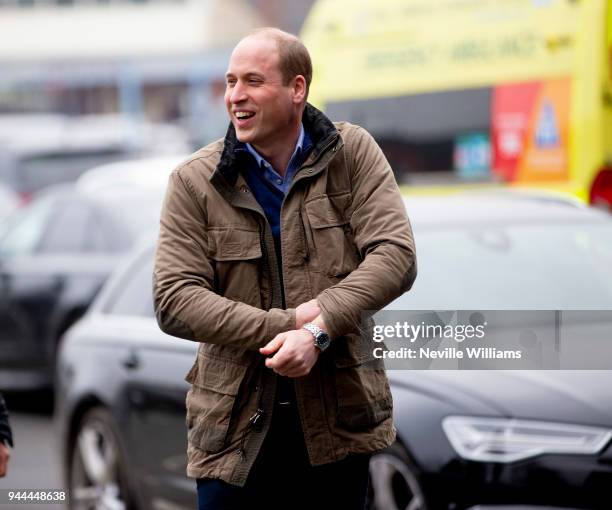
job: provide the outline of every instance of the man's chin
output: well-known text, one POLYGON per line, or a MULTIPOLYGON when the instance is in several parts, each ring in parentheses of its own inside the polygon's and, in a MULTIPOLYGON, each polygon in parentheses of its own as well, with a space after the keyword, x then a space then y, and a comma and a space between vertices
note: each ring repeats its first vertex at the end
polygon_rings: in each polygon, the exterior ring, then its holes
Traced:
POLYGON ((250 143, 253 139, 253 135, 251 131, 250 130, 246 130, 240 129, 235 126, 234 126, 236 134, 237 140, 243 143, 250 143))

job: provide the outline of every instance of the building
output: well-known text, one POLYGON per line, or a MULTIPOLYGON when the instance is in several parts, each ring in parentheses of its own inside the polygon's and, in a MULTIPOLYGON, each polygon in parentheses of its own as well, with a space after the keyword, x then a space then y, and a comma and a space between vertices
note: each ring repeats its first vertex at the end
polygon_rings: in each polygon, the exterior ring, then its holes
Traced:
POLYGON ((121 113, 130 116, 143 116, 152 121, 184 122, 199 143, 223 134, 227 121, 220 95, 224 89, 224 74, 229 54, 237 39, 250 30, 265 23, 254 5, 244 0, 0 0, 0 112, 49 111, 73 114, 121 113))

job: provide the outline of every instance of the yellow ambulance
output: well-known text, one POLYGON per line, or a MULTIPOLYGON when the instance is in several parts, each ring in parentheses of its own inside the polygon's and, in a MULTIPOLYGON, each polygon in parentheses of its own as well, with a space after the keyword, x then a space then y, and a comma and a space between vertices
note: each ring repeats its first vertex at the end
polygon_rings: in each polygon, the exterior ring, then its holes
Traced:
POLYGON ((460 182, 500 182, 515 186, 539 186, 571 193, 586 201, 612 205, 612 0, 317 0, 305 22, 301 36, 312 54, 315 76, 310 100, 335 118, 351 120, 368 128, 382 145, 401 181, 412 183, 414 176, 442 177, 460 182))

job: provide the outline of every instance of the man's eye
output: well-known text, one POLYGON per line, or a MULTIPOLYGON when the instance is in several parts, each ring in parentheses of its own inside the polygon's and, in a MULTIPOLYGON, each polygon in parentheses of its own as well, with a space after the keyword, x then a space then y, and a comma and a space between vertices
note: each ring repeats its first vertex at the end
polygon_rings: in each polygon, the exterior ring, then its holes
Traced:
POLYGON ((249 84, 257 85, 261 83, 261 80, 257 79, 250 79, 249 82, 249 84))
POLYGON ((236 83, 235 80, 228 80, 227 79, 226 84, 229 87, 233 87, 235 84, 236 83))

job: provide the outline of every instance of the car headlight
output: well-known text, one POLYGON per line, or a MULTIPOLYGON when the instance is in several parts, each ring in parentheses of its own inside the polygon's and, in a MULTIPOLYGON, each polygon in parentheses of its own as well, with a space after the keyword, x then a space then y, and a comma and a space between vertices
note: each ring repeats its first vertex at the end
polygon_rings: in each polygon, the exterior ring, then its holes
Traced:
POLYGON ((450 416, 442 419, 442 427, 449 441, 458 454, 465 459, 482 462, 495 462, 508 463, 550 453, 561 454, 594 454, 601 450, 612 438, 612 431, 604 428, 557 423, 515 419, 450 416))

